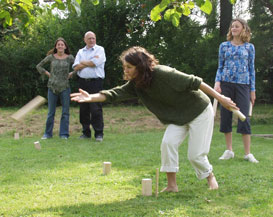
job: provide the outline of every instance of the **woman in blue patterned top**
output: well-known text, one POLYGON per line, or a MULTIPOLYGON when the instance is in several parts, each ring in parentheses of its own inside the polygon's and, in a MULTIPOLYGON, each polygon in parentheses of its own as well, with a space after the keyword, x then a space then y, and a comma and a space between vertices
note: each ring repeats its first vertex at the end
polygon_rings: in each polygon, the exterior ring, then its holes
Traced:
MULTIPOLYGON (((244 145, 245 153, 244 159, 254 163, 259 163, 250 152, 251 134, 251 129, 249 117, 250 101, 253 107, 256 98, 255 89, 255 71, 254 67, 255 49, 253 44, 249 43, 251 36, 250 29, 247 24, 243 19, 237 18, 232 20, 227 37, 227 41, 220 44, 219 51, 219 63, 215 81, 214 89, 218 92, 232 99, 237 105, 242 113, 247 117, 245 123, 238 119, 237 133, 241 133, 244 145)), ((224 132, 227 149, 219 159, 221 160, 234 158, 234 153, 232 149, 232 113, 221 106, 221 117, 220 132, 224 132)))

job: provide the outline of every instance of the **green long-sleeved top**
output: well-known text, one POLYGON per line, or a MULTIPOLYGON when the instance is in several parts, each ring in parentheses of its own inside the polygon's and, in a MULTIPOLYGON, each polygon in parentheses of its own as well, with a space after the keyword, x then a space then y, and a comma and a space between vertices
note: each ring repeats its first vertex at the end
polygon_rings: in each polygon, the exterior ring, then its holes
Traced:
POLYGON ((36 67, 40 74, 45 74, 46 70, 43 66, 48 63, 50 63, 50 76, 48 80, 47 86, 56 94, 60 93, 64 90, 70 87, 69 82, 68 76, 71 68, 71 66, 74 62, 74 58, 73 55, 69 55, 67 58, 63 59, 59 59, 55 58, 53 54, 46 56, 36 67))
POLYGON ((120 101, 133 98, 139 98, 146 107, 164 124, 170 124, 183 125, 191 121, 199 115, 207 107, 210 102, 209 97, 199 89, 202 79, 193 75, 189 75, 167 66, 162 65, 158 65, 154 67, 152 78, 151 86, 145 89, 141 88, 137 88, 134 81, 129 81, 125 84, 109 90, 99 91, 106 96, 106 102, 111 102, 120 101))

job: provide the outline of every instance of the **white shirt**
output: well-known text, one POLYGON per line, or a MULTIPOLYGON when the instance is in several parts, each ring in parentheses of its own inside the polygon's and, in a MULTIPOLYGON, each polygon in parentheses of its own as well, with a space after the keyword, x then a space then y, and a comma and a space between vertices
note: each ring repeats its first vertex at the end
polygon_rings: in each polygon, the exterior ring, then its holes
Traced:
POLYGON ((95 67, 87 67, 80 70, 77 73, 80 78, 86 78, 84 79, 91 78, 100 78, 104 79, 105 78, 105 74, 104 67, 106 60, 105 52, 103 47, 98 45, 96 45, 93 47, 88 49, 86 46, 78 51, 77 55, 76 56, 75 61, 72 67, 74 68, 76 65, 80 64, 81 61, 92 61, 95 65, 95 67))

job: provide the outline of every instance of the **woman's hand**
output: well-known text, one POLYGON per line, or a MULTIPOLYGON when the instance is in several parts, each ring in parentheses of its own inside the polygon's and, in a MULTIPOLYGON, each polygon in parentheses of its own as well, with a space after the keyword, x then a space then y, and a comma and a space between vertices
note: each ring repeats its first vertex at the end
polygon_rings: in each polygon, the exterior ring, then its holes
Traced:
POLYGON ((215 82, 214 89, 215 90, 219 93, 223 92, 221 91, 220 82, 215 82))
POLYGON ((72 78, 73 76, 74 71, 70 72, 68 75, 68 79, 72 78))
POLYGON ((47 71, 45 71, 45 73, 50 79, 51 74, 47 71))
POLYGON ((252 104, 252 106, 254 106, 256 98, 256 94, 255 91, 251 91, 250 100, 252 104))
POLYGON ((80 103, 87 102, 92 102, 92 98, 90 94, 87 92, 81 89, 80 88, 78 93, 72 93, 70 96, 72 101, 75 101, 80 103))
POLYGON ((218 100, 225 109, 226 107, 226 109, 231 111, 231 109, 239 110, 239 109, 236 105, 230 98, 223 95, 221 95, 218 100))

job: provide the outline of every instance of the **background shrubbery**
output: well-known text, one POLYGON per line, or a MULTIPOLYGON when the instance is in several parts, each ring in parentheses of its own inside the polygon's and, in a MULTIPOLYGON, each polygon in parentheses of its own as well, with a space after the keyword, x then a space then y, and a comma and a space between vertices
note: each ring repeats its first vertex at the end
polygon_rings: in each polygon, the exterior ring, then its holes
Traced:
MULTIPOLYGON (((217 13, 211 15, 204 26, 191 20, 187 17, 182 17, 181 23, 178 29, 165 21, 154 23, 147 18, 147 14, 155 4, 155 0, 145 1, 145 8, 136 1, 131 2, 121 1, 118 5, 113 1, 105 1, 105 3, 94 6, 88 1, 83 1, 81 5, 82 11, 80 18, 71 12, 66 18, 54 17, 45 11, 41 14, 37 14, 38 20, 23 33, 17 32, 3 36, 0 40, 0 102, 0 106, 22 105, 37 95, 47 96, 47 79, 39 74, 35 67, 46 55, 47 51, 53 47, 55 40, 59 37, 65 38, 69 45, 72 53, 75 57, 78 50, 84 46, 83 36, 86 31, 91 30, 97 34, 97 43, 105 48, 107 59, 105 68, 106 76, 104 85, 106 89, 123 83, 122 78, 122 67, 118 59, 121 52, 131 46, 140 45, 152 52, 159 59, 160 63, 172 66, 189 74, 194 74, 203 78, 205 82, 213 86, 218 63, 218 46, 226 38, 220 38, 217 23, 217 13)), ((262 6, 256 5, 252 10, 253 17, 249 22, 252 28, 253 34, 252 42, 256 47, 257 99, 263 102, 273 102, 272 40, 273 36, 272 29, 273 25, 268 14, 264 13, 262 6)), ((77 90, 77 79, 75 78, 71 81, 72 91, 77 90)))

